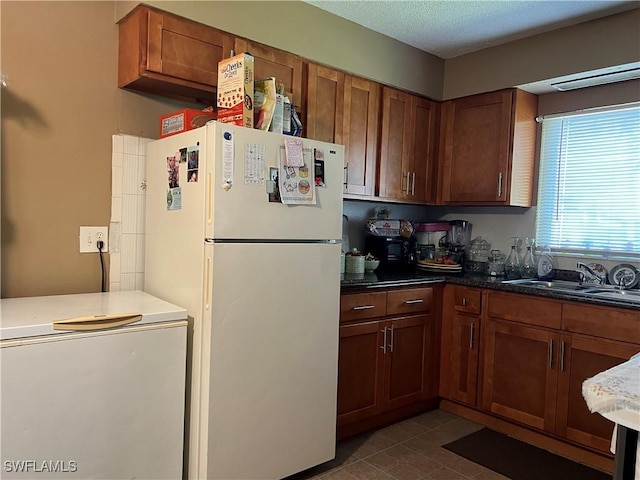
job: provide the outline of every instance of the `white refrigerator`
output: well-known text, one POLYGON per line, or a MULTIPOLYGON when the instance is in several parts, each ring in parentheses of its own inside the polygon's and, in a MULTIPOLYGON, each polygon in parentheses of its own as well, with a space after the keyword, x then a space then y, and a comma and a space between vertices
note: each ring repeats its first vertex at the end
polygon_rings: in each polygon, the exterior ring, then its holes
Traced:
POLYGON ((146 185, 145 290, 187 308, 190 320, 186 464, 189 479, 249 480, 282 478, 334 458, 336 435, 336 406, 341 235, 344 146, 336 145, 212 122, 204 127, 148 143, 146 185), (277 200, 284 197, 301 204, 284 204, 277 200))
POLYGON ((183 471, 183 457, 187 316, 186 310, 140 291, 118 292, 0 299, 0 429, 1 478, 6 479, 180 479, 183 471))

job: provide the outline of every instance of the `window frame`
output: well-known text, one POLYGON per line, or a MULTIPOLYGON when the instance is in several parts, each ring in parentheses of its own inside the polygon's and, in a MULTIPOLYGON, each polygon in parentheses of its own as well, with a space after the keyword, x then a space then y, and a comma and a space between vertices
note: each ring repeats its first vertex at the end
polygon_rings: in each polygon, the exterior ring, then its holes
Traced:
MULTIPOLYGON (((561 170, 568 168, 569 162, 565 158, 570 146, 576 147, 577 143, 573 145, 559 134, 562 129, 571 128, 571 118, 579 122, 597 115, 602 119, 603 115, 622 110, 631 111, 640 119, 640 101, 616 105, 578 110, 539 117, 538 121, 542 123, 540 146, 535 230, 538 241, 538 250, 551 250, 554 255, 570 257, 621 260, 640 261, 640 223, 637 237, 632 234, 630 239, 632 250, 595 248, 591 249, 584 245, 580 246, 573 243, 568 246, 562 246, 556 242, 561 241, 563 234, 554 233, 554 227, 551 220, 542 216, 550 214, 549 210, 554 210, 562 217, 566 215, 564 209, 571 205, 571 201, 565 201, 561 197, 560 188, 572 182, 563 177, 561 170), (558 152, 553 160, 546 159, 552 143, 558 152), (553 132, 545 131, 545 122, 548 129, 550 125, 560 126, 553 132), (547 133, 553 138, 551 142, 546 137, 547 133), (550 222, 543 226, 542 221, 550 222), (550 160, 552 165, 546 165, 550 160), (554 193, 549 196, 549 190, 554 193)), ((632 166, 637 167, 640 176, 640 137, 637 142, 633 141, 628 147, 631 153, 632 166)), ((580 153, 575 155, 582 163, 577 164, 583 169, 588 167, 588 160, 592 153, 580 153)), ((634 203, 637 218, 640 218, 640 186, 637 197, 638 203, 634 203)), ((570 222, 561 219, 558 225, 567 224, 579 234, 580 229, 570 222)), ((636 119, 632 117, 629 122, 636 128, 636 119)), ((573 184, 578 192, 580 185, 577 180, 573 184)), ((589 244, 589 237, 579 237, 589 244)), ((588 219, 587 225, 593 225, 594 220, 588 219)), ((588 184, 591 177, 587 176, 584 182, 588 184)), ((626 169, 619 174, 625 175, 626 169)), ((611 146, 617 145, 612 141, 611 146)), ((612 146, 605 150, 610 151, 612 146)), ((571 168, 575 167, 575 161, 571 168)))

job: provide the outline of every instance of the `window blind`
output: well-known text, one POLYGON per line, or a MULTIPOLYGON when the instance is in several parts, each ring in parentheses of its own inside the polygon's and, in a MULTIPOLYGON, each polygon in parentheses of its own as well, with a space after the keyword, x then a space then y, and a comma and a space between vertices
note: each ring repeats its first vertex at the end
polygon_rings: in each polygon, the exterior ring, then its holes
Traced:
POLYGON ((610 109, 576 112, 544 118, 542 125, 538 203, 536 221, 536 237, 538 246, 548 246, 559 252, 617 258, 640 258, 640 104, 630 104, 610 109))

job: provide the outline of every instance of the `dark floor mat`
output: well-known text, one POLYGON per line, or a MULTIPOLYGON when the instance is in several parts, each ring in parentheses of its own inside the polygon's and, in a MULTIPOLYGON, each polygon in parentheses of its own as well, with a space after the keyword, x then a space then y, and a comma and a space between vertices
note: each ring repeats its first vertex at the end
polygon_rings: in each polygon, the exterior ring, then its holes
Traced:
POLYGON ((500 433, 487 428, 483 429, 443 446, 446 449, 473 462, 484 466, 504 476, 514 480, 611 480, 611 476, 599 471, 500 433))

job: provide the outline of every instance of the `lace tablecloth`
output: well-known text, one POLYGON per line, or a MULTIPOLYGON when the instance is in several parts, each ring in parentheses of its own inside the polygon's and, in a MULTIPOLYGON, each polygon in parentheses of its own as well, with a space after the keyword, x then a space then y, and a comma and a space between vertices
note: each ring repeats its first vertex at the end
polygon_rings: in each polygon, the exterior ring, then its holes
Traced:
POLYGON ((582 387, 583 396, 590 411, 602 414, 628 410, 629 426, 624 422, 615 422, 640 431, 640 354, 637 354, 628 361, 598 374, 591 378, 584 381, 582 387))
MULTIPOLYGON (((611 451, 615 454, 615 447, 617 424, 640 432, 640 352, 626 362, 598 374, 584 381, 582 387, 582 392, 590 412, 596 412, 615 423, 616 427, 613 433, 611 451)), ((640 440, 639 438, 636 458, 635 479, 640 480, 640 440)))

